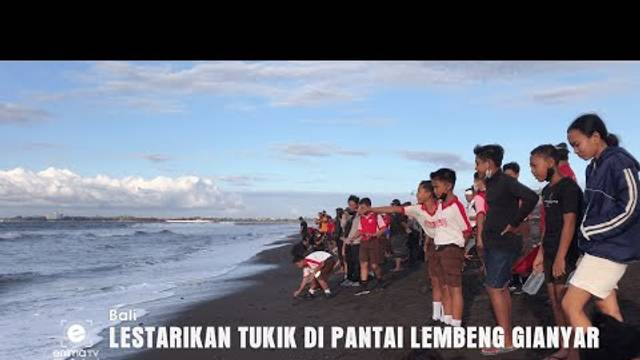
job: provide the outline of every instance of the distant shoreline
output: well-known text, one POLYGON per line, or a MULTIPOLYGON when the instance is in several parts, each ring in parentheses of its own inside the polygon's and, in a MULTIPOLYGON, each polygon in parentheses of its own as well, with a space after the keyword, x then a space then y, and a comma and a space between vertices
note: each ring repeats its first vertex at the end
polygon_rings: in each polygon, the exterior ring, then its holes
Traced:
POLYGON ((27 217, 17 216, 9 218, 0 218, 0 222, 5 223, 28 222, 63 222, 76 221, 99 222, 136 222, 159 223, 215 223, 232 222, 238 224, 275 223, 289 223, 298 222, 297 219, 254 218, 211 218, 199 217, 177 218, 134 217, 130 216, 102 217, 71 216, 54 219, 49 219, 45 217, 35 217, 31 216, 27 217))

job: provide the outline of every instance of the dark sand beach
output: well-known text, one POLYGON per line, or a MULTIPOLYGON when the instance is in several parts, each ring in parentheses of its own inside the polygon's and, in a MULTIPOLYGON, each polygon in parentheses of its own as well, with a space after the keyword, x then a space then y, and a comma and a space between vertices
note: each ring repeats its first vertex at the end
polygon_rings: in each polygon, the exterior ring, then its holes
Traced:
MULTIPOLYGON (((164 325, 174 326, 230 326, 232 330, 232 348, 213 350, 148 350, 131 355, 131 359, 368 359, 474 359, 483 358, 477 349, 410 349, 408 329, 412 326, 424 326, 426 321, 431 315, 430 288, 425 277, 425 267, 422 263, 404 272, 391 276, 389 287, 364 296, 353 296, 358 290, 336 286, 341 276, 334 276, 332 284, 337 293, 334 298, 294 299, 291 294, 299 283, 300 270, 291 264, 289 250, 295 238, 291 237, 280 247, 264 251, 255 256, 252 262, 278 265, 272 269, 252 276, 248 278, 254 285, 240 292, 199 304, 177 314, 164 325), (340 348, 336 349, 302 349, 302 339, 301 334, 303 326, 324 326, 326 339, 331 326, 360 326, 405 326, 404 349, 381 349, 357 350, 340 348), (289 350, 265 350, 239 349, 236 330, 237 326, 297 326, 296 337, 299 349, 289 350)), ((495 326, 488 298, 482 286, 477 267, 471 265, 464 271, 463 284, 465 302, 463 320, 464 326, 495 326)), ((546 301, 546 291, 543 287, 536 296, 523 295, 513 295, 514 326, 553 326, 553 320, 550 308, 546 301)), ((620 285, 620 303, 627 322, 640 326, 640 265, 631 265, 620 285)), ((544 349, 522 350, 498 356, 504 359, 541 359, 553 351, 544 349)))

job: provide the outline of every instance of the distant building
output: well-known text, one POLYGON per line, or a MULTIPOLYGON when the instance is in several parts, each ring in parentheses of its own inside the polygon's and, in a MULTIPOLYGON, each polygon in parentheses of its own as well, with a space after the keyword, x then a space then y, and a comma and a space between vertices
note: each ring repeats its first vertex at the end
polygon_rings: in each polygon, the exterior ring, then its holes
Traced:
POLYGON ((64 214, 56 211, 57 212, 55 212, 51 214, 47 214, 46 217, 47 220, 60 220, 64 218, 64 214))

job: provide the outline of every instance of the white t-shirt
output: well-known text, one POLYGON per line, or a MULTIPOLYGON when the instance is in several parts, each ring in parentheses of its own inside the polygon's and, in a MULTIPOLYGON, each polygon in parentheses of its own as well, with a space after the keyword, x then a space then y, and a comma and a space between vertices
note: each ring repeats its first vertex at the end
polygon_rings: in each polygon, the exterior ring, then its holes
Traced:
POLYGON ((436 221, 436 212, 429 213, 426 207, 420 204, 415 204, 417 205, 412 205, 403 207, 403 213, 407 216, 411 218, 415 219, 425 232, 428 237, 433 238, 435 237, 436 221))
POLYGON ((304 262, 306 266, 303 269, 303 276, 306 276, 311 273, 315 273, 320 265, 329 258, 333 255, 324 251, 316 251, 311 253, 305 257, 304 262))
POLYGON ((468 203, 466 207, 467 216, 468 216, 471 227, 475 227, 476 225, 476 220, 471 218, 474 217, 475 219, 476 215, 475 202, 474 200, 476 199, 472 199, 471 202, 468 203))
POLYGON ((465 247, 465 241, 464 234, 472 231, 471 225, 468 218, 464 206, 455 196, 453 200, 446 204, 439 202, 435 217, 436 217, 435 224, 436 225, 434 241, 434 245, 441 245, 454 244, 460 247, 465 247))

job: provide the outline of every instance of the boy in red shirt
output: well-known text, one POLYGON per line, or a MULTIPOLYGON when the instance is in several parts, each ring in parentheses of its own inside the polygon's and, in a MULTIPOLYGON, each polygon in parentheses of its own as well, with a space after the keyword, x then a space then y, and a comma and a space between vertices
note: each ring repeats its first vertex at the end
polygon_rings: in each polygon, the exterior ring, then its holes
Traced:
POLYGON ((377 278, 376 286, 382 287, 382 270, 379 266, 383 259, 383 253, 381 237, 386 230, 386 224, 381 216, 370 211, 371 206, 371 202, 369 198, 362 198, 359 203, 359 207, 360 221, 358 225, 358 229, 354 237, 361 236, 359 257, 360 263, 360 279, 365 292, 374 289, 368 286, 369 265, 377 278))

